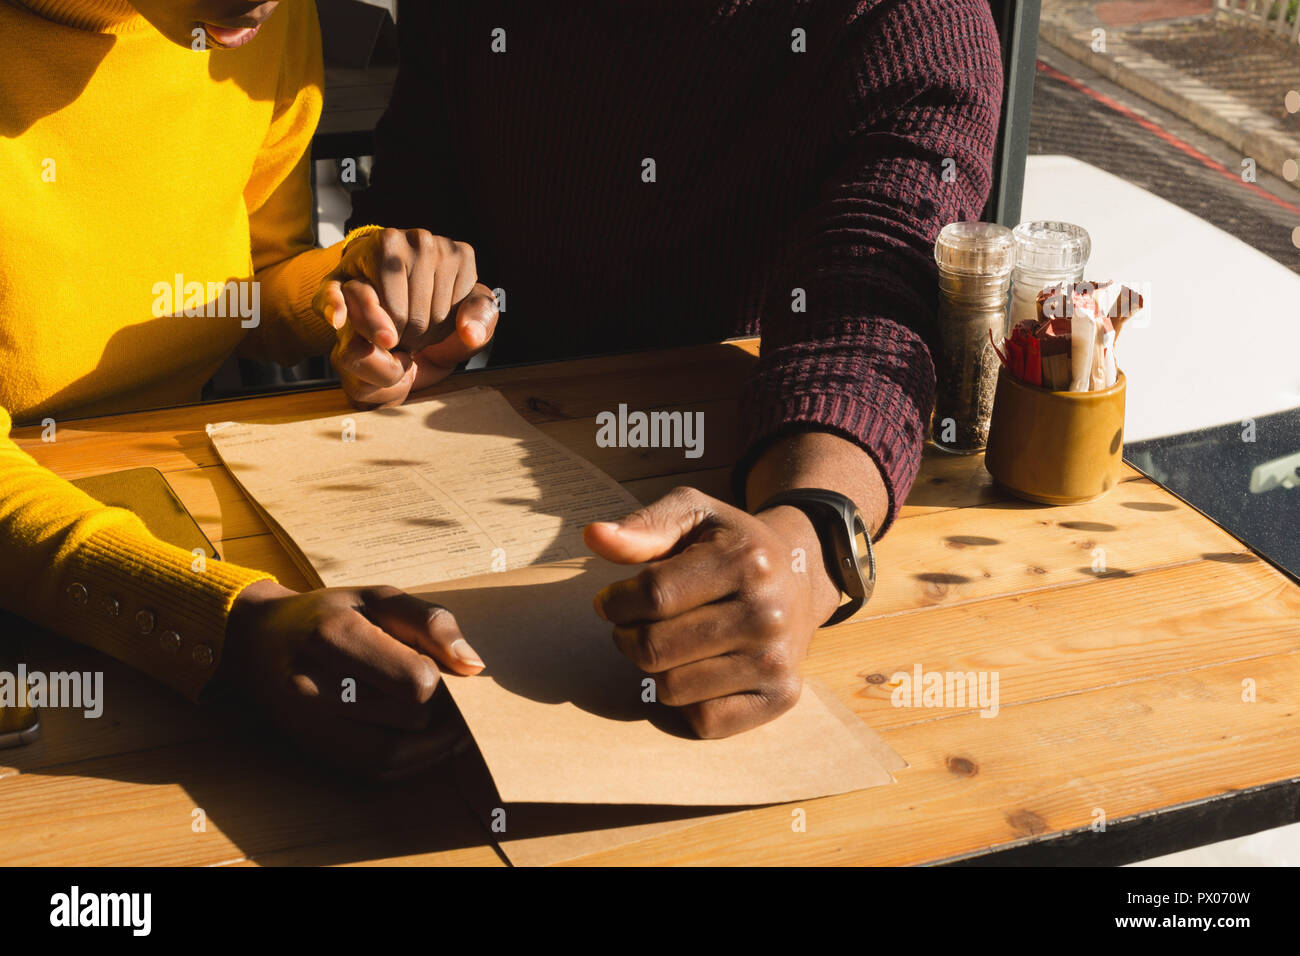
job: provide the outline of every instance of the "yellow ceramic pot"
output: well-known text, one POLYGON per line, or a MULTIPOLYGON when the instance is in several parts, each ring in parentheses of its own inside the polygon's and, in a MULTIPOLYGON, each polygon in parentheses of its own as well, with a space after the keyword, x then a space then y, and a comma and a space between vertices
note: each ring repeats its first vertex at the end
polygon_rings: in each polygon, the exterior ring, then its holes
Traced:
POLYGON ((985 457, 986 468, 998 484, 1011 493, 1026 500, 1049 504, 1074 504, 1099 498, 1121 480, 1126 377, 1119 371, 1116 384, 1106 390, 1085 392, 1053 391, 1019 382, 1003 368, 999 373, 985 457))

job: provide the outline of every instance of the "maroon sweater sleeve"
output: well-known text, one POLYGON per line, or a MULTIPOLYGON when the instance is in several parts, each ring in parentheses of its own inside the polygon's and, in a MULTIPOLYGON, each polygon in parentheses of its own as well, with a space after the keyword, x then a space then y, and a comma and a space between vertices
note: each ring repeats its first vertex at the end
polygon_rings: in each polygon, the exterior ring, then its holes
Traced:
POLYGON ((985 0, 885 1, 855 19, 840 38, 846 47, 834 90, 837 129, 843 130, 813 204, 803 216, 764 298, 761 316, 762 345, 758 369, 746 395, 747 449, 735 471, 738 492, 750 465, 777 438, 797 430, 825 430, 858 443, 879 467, 889 494, 890 509, 881 534, 892 524, 917 475, 933 403, 935 376, 929 350, 937 305, 937 274, 931 250, 940 228, 951 221, 979 218, 988 196, 1002 91, 1002 71, 997 34, 985 0))

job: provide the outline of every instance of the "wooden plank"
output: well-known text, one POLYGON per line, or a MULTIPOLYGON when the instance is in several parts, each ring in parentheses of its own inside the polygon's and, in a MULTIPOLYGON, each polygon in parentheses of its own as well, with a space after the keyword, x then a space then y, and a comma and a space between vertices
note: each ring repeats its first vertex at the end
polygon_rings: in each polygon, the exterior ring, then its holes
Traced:
POLYGON ((348 845, 340 843, 332 857, 325 844, 341 832, 358 837, 377 832, 401 833, 415 846, 449 852, 456 861, 496 865, 500 859, 451 784, 435 776, 389 788, 347 784, 338 773, 306 767, 247 740, 203 740, 61 766, 55 771, 25 773, 0 779, 0 865, 208 865, 319 844, 318 862, 350 862, 348 845), (194 832, 195 809, 205 811, 206 831, 194 832))
POLYGON ((1300 588, 1263 561, 1245 554, 1246 564, 1223 564, 1213 573, 1202 560, 1068 587, 1060 586, 920 612, 887 616, 820 632, 814 640, 804 672, 824 682, 872 728, 883 729, 975 712, 981 705, 967 696, 963 707, 955 694, 952 707, 893 706, 894 674, 922 671, 997 675, 1000 707, 1234 661, 1300 651, 1300 588))
MULTIPOLYGON (((318 866, 324 865, 413 867, 508 866, 506 859, 494 851, 491 857, 485 854, 483 845, 441 850, 438 835, 421 833, 418 828, 403 827, 381 833, 262 853, 230 865, 241 866, 318 866)), ((488 833, 484 831, 483 841, 490 843, 488 833)))
MULTIPOLYGON (((1009 496, 997 489, 984 464, 984 454, 966 455, 954 455, 940 450, 927 441, 918 475, 900 513, 900 517, 910 517, 1007 500, 1009 496)), ((1121 482, 1143 478, 1142 474, 1125 463, 1122 468, 1121 482)))
POLYGON ((866 613, 872 616, 1090 580, 1100 574, 1115 577, 1145 569, 1199 559, 1205 555, 1235 555, 1245 549, 1237 540, 1145 478, 1122 482, 1100 501, 1053 507, 1015 500, 997 501, 960 509, 922 513, 899 523, 877 546, 878 582, 866 613))
POLYGON ((894 785, 798 804, 805 814, 806 832, 792 831, 792 805, 766 807, 581 859, 582 865, 902 865, 926 863, 1092 825, 1101 811, 1108 822, 1300 775, 1300 729, 1294 688, 1300 684, 1300 654, 1285 654, 1185 672, 1082 694, 1068 695, 1005 708, 993 721, 972 714, 896 728, 883 736, 911 763, 894 785), (1244 680, 1254 680, 1258 698, 1252 704, 1242 700, 1244 680))
MULTIPOLYGON (((1300 676, 1300 654, 1287 654, 1178 673, 1154 680, 1005 707, 994 724, 972 714, 895 728, 885 738, 911 761, 894 786, 803 803, 808 831, 792 832, 790 806, 765 808, 588 859, 595 863, 916 863, 1091 824, 1095 808, 1114 819, 1273 780, 1281 767, 1300 774, 1300 733, 1292 690, 1300 676), (1254 680, 1258 702, 1242 702, 1242 680, 1254 680)), ((331 844, 325 836, 358 823, 340 818, 363 797, 311 779, 308 771, 270 772, 242 751, 221 753, 222 744, 207 744, 85 764, 63 778, 27 774, 0 781, 0 840, 6 863, 223 862, 285 851, 284 861, 345 862, 363 858, 370 839, 331 844), (210 833, 192 835, 187 828, 194 806, 207 803, 210 833), (313 834, 326 844, 311 852, 313 834)), ((363 819, 383 818, 384 845, 447 811, 430 814, 423 796, 409 805, 364 806, 363 819)), ((419 862, 442 862, 441 853, 475 845, 464 830, 430 829, 441 848, 419 862)), ((418 839, 406 846, 419 853, 418 839)))
MULTIPOLYGON (((224 559, 231 563, 273 574, 282 585, 297 590, 310 590, 310 585, 286 552, 272 535, 267 534, 224 541, 216 544, 224 559)), ((356 582, 360 585, 384 583, 383 582, 356 582)))
POLYGON ((267 526, 226 469, 221 464, 205 467, 168 472, 166 479, 205 534, 214 544, 223 540, 270 533, 267 526))
POLYGON ((1030 838, 1000 849, 992 856, 986 852, 966 854, 944 861, 947 866, 1119 866, 1300 822, 1300 777, 1233 791, 1114 821, 1108 820, 1105 830, 1076 829, 1047 840, 1030 838))
POLYGON ((220 734, 214 715, 162 687, 144 675, 100 653, 52 635, 35 633, 34 629, 22 656, 29 672, 102 672, 102 714, 96 718, 86 718, 84 709, 41 708, 41 736, 32 744, 0 751, 0 778, 21 772, 31 772, 107 755, 147 749, 220 734))

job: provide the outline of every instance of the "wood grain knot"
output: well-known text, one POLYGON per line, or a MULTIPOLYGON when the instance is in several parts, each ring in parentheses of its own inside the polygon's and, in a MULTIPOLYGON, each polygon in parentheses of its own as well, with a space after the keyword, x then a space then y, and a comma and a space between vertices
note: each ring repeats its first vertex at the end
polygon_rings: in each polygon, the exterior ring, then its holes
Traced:
POLYGON ((1017 832, 1026 835, 1038 835, 1048 831, 1049 827, 1045 820, 1039 815, 1031 811, 1023 809, 1006 815, 1007 822, 1017 832))
POLYGON ((885 683, 887 679, 885 675, 881 673, 872 673, 865 676, 865 681, 869 684, 877 685, 885 683))
POLYGON ((946 765, 948 770, 956 775, 969 777, 978 774, 978 767, 976 763, 968 758, 957 756, 949 756, 946 760, 946 765))
POLYGON ((970 583, 972 579, 964 575, 938 572, 917 573, 914 577, 923 583, 922 593, 928 599, 936 601, 942 600, 948 593, 950 589, 960 585, 970 583))

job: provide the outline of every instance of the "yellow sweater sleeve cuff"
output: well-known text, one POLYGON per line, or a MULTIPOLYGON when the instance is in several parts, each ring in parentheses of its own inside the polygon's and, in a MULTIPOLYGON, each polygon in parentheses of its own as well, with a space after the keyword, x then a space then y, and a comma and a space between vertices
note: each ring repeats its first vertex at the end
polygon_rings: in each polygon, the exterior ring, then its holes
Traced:
POLYGON ((269 358, 286 365, 293 364, 305 356, 330 354, 338 333, 315 309, 314 300, 317 292, 328 275, 336 270, 350 242, 382 230, 382 226, 368 225, 352 230, 339 242, 327 248, 307 250, 292 259, 276 265, 263 274, 268 288, 283 291, 290 305, 285 311, 285 329, 261 329, 247 341, 241 353, 269 358))
POLYGON ((349 245, 354 241, 377 232, 383 231, 385 227, 373 224, 360 226, 353 229, 347 233, 341 243, 341 255, 346 253, 349 245))
POLYGON ((161 681, 196 701, 219 667, 224 647, 226 620, 237 595, 249 585, 273 576, 198 555, 159 541, 142 530, 107 528, 90 535, 61 565, 56 628, 79 642, 95 648, 161 681))

